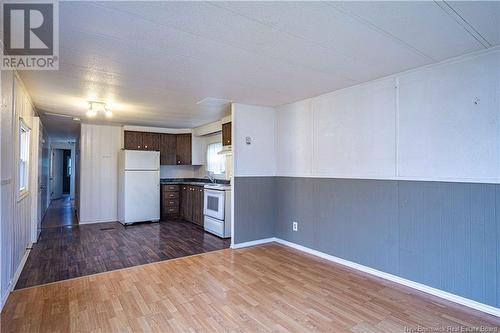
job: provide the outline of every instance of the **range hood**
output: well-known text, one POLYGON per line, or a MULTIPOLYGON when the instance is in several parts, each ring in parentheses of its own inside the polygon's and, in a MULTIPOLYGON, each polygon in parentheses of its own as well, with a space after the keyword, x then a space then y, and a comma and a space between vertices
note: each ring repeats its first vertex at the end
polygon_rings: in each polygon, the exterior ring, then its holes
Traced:
POLYGON ((232 154, 232 146, 230 145, 225 145, 227 146, 223 146, 221 151, 218 152, 218 155, 228 155, 232 154))

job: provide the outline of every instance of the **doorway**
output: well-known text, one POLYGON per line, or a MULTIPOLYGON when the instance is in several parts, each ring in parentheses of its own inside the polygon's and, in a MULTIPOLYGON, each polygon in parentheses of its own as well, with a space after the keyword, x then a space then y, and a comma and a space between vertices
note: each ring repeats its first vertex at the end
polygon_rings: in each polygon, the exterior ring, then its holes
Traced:
POLYGON ((78 224, 74 206, 75 180, 75 151, 74 144, 69 144, 57 143, 51 145, 50 154, 50 197, 51 201, 46 214, 42 222, 42 229, 72 225, 78 224))
POLYGON ((63 195, 69 195, 70 193, 71 185, 72 163, 71 154, 71 150, 63 150, 62 155, 63 162, 62 175, 62 191, 63 195))

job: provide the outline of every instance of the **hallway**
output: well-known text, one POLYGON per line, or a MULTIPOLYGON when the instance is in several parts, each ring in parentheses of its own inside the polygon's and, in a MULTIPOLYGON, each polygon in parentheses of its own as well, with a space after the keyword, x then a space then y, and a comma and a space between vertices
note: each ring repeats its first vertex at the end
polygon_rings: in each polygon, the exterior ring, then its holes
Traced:
POLYGON ((70 195, 65 195, 60 199, 53 200, 48 208, 44 217, 41 225, 42 229, 46 228, 59 227, 73 225, 77 225, 78 222, 74 208, 74 202, 71 200, 70 195))

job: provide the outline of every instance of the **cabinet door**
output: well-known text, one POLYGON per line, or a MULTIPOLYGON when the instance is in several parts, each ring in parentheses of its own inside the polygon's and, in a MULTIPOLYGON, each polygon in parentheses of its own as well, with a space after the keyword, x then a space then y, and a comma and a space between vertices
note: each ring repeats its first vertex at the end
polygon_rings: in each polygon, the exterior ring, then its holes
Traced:
POLYGON ((192 206, 193 208, 194 194, 194 189, 191 185, 189 188, 188 196, 187 211, 188 214, 187 215, 188 220, 192 222, 193 220, 193 211, 192 206))
POLYGON ((176 134, 160 134, 160 165, 173 165, 177 164, 176 157, 176 134))
POLYGON ((193 222, 201 226, 203 226, 203 203, 204 195, 203 188, 201 187, 195 187, 193 193, 193 198, 194 196, 192 208, 193 206, 193 222))
POLYGON ((187 185, 183 185, 182 187, 181 194, 181 214, 184 219, 188 221, 192 221, 192 187, 187 185))
POLYGON ((142 141, 143 149, 146 150, 158 151, 159 149, 160 144, 159 139, 160 141, 159 134, 157 133, 142 132, 142 141))
POLYGON ((191 205, 192 211, 192 222, 198 224, 198 218, 199 220, 197 208, 198 204, 198 187, 193 187, 192 190, 192 207, 191 205))
POLYGON ((142 150, 143 145, 142 142, 142 134, 141 132, 131 131, 124 131, 124 148, 128 150, 142 150))
POLYGON ((231 122, 223 124, 222 125, 222 142, 223 146, 227 146, 232 144, 231 131, 231 122))
POLYGON ((192 149, 192 141, 191 134, 190 133, 186 134, 176 134, 176 164, 181 165, 191 165, 192 149))

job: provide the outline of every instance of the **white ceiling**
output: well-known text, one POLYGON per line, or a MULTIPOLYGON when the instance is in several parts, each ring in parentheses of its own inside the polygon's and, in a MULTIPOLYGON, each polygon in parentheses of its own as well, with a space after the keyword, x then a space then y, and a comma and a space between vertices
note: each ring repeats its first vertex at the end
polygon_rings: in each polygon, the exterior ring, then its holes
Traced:
MULTIPOLYGON (((216 120, 228 112, 227 107, 197 105, 197 101, 207 97, 227 99, 241 103, 271 106, 292 102, 434 62, 500 44, 500 2, 60 2, 60 69, 56 71, 26 71, 21 74, 38 109, 79 117, 85 122, 86 100, 105 101, 114 113, 114 123, 171 127, 193 127, 216 120)), ((69 137, 68 131, 57 131, 72 119, 57 117, 59 125, 48 128, 52 136, 69 137)), ((46 124, 56 117, 46 116, 46 124)))

